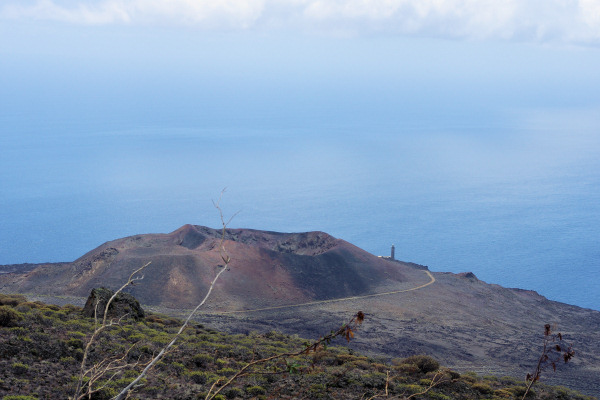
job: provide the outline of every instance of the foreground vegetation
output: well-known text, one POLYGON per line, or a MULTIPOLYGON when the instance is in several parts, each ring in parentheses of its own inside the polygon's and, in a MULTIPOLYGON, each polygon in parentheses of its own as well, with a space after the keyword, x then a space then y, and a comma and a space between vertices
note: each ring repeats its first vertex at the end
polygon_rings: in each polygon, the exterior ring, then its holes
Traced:
MULTIPOLYGON (((401 399, 521 399, 526 389, 525 381, 508 377, 480 376, 470 373, 459 374, 441 367, 429 356, 415 356, 390 362, 359 355, 344 347, 319 346, 301 355, 267 362, 249 370, 216 395, 217 399, 401 399)), ((0 400, 66 399, 73 395, 79 376, 79 370, 85 347, 94 329, 94 318, 83 317, 81 308, 70 305, 62 307, 36 302, 27 302, 23 296, 0 295, 0 400)), ((294 352, 307 346, 306 340, 274 332, 264 334, 228 335, 197 324, 185 329, 178 342, 144 379, 131 398, 136 399, 204 399, 215 383, 221 384, 250 362, 277 354, 294 352)), ((94 384, 97 390, 90 398, 97 400, 110 399, 136 377, 145 364, 167 344, 181 325, 181 321, 160 315, 150 315, 140 320, 126 320, 103 331, 89 357, 91 364, 99 363, 112 357, 122 358, 132 367, 106 376, 94 384)), ((562 387, 552 387, 538 384, 527 395, 527 399, 594 399, 562 387)))

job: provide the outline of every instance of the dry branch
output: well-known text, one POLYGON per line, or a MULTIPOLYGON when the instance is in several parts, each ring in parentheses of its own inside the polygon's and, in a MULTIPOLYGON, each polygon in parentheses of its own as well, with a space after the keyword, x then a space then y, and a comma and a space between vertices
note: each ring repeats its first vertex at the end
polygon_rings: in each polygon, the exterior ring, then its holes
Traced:
POLYGON ((222 234, 219 249, 221 257, 225 265, 221 268, 212 281, 208 290, 204 298, 194 309, 188 316, 178 331, 170 342, 153 358, 139 375, 116 396, 112 400, 123 400, 127 398, 129 394, 154 365, 163 358, 167 351, 175 344, 177 340, 199 308, 205 304, 209 297, 217 281, 223 272, 227 270, 231 259, 224 246, 227 223, 231 223, 232 217, 226 222, 225 222, 222 210, 220 204, 225 188, 221 193, 218 202, 212 202, 219 212, 222 226, 222 234))
POLYGON ((113 370, 108 367, 116 368, 116 373, 129 368, 128 364, 122 365, 118 368, 113 366, 111 359, 106 359, 86 370, 86 364, 91 349, 100 333, 110 326, 116 325, 121 322, 122 317, 117 321, 113 320, 107 321, 108 311, 111 304, 118 294, 124 290, 128 286, 137 281, 142 280, 145 276, 135 276, 149 266, 151 262, 149 262, 132 272, 125 284, 116 291, 107 302, 105 308, 102 322, 98 327, 98 309, 100 298, 97 297, 94 312, 94 331, 91 336, 86 345, 80 366, 80 371, 78 380, 72 400, 78 400, 87 397, 91 399, 91 394, 98 390, 92 390, 93 384, 113 370), (87 389, 82 394, 83 382, 88 376, 87 389))

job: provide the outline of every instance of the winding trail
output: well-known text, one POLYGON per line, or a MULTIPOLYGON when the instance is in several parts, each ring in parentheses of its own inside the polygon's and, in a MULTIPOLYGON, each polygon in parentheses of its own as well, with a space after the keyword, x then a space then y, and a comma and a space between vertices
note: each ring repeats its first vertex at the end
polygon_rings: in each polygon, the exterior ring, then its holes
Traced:
POLYGON ((432 284, 436 281, 433 275, 427 270, 423 271, 429 276, 430 281, 422 285, 407 289, 379 293, 366 295, 341 298, 295 304, 289 305, 275 306, 255 309, 247 310, 223 311, 219 311, 199 312, 199 314, 212 315, 224 315, 248 313, 264 311, 278 310, 280 309, 293 308, 323 304, 369 298, 395 294, 419 290, 432 284))

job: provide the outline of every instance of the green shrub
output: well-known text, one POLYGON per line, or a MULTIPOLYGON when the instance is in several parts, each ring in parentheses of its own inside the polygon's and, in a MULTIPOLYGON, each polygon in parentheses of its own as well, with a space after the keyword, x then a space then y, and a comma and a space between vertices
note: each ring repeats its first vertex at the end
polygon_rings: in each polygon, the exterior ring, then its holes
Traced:
POLYGON ((84 345, 83 341, 80 339, 73 338, 68 340, 67 340, 66 344, 70 347, 77 349, 83 349, 84 345))
POLYGON ((138 349, 140 353, 148 354, 149 355, 153 354, 153 350, 151 346, 147 345, 143 345, 138 348, 138 349))
POLYGON ((234 375, 237 371, 236 369, 225 367, 227 368, 224 368, 220 369, 216 372, 220 375, 229 377, 230 376, 234 375))
POLYGON ((161 387, 157 386, 149 386, 147 387, 139 389, 144 391, 144 392, 149 394, 155 396, 159 393, 161 393, 163 389, 161 387))
POLYGON ((579 395, 574 391, 563 386, 556 386, 555 389, 555 395, 557 400, 561 400, 580 399, 586 398, 587 400, 587 397, 583 397, 579 395))
POLYGON ((16 311, 11 307, 3 304, 0 308, 0 327, 7 327, 12 326, 22 319, 22 314, 16 311))
POLYGON ((154 336, 149 340, 153 343, 159 345, 165 345, 172 341, 172 337, 169 334, 165 333, 161 333, 159 334, 154 336))
POLYGON ((157 323, 163 325, 164 325, 164 323, 163 319, 159 316, 155 314, 148 314, 150 315, 146 315, 145 320, 146 322, 151 323, 157 323))
POLYGON ((350 354, 337 354, 336 357, 338 365, 342 365, 357 360, 358 357, 354 355, 350 354))
POLYGON ((505 389, 498 389, 494 391, 494 397, 496 397, 502 399, 512 399, 513 397, 512 393, 509 390, 505 389))
POLYGON ((14 362, 11 367, 13 371, 16 375, 20 375, 26 373, 29 369, 29 367, 28 366, 24 364, 19 362, 14 362))
MULTIPOLYGON (((196 397, 196 399, 200 400, 204 400, 206 398, 207 394, 208 393, 199 393, 196 397)), ((226 400, 226 399, 223 395, 219 394, 216 394, 213 399, 216 400, 226 400)))
POLYGON ((91 331, 93 327, 93 319, 91 320, 76 319, 74 320, 69 320, 65 322, 65 326, 69 328, 71 328, 83 331, 91 331))
POLYGON ((367 388, 381 389, 385 388, 387 378, 386 374, 378 372, 371 372, 373 373, 368 373, 364 375, 360 378, 362 385, 367 388))
POLYGON ((30 303, 21 303, 15 307, 15 310, 22 313, 28 313, 31 311, 32 307, 29 306, 30 303))
POLYGON ((316 399, 326 398, 327 396, 326 392, 327 388, 325 384, 314 384, 309 387, 309 392, 311 395, 310 399, 311 398, 316 399))
POLYGON ((70 365, 75 363, 76 362, 75 358, 71 356, 66 356, 68 357, 61 357, 59 361, 63 364, 70 365))
POLYGON ((452 398, 447 395, 441 393, 433 392, 432 393, 431 391, 427 393, 428 398, 435 400, 453 400, 452 398))
MULTIPOLYGON (((526 390, 527 390, 525 386, 512 386, 512 387, 505 388, 512 393, 515 397, 522 398, 525 394, 526 390)), ((535 393, 533 389, 532 389, 527 392, 527 397, 535 397, 535 393)))
POLYGON ((494 391, 494 389, 489 385, 485 383, 474 383, 472 386, 472 388, 476 390, 482 394, 492 394, 494 391))
POLYGON ((414 355, 416 356, 411 356, 403 360, 403 364, 411 364, 416 365, 419 370, 423 373, 431 372, 436 371, 439 367, 439 362, 433 358, 429 356, 425 355, 414 355))
POLYGON ((482 378, 487 381, 494 382, 498 382, 499 380, 500 379, 496 376, 492 375, 484 375, 482 378))
POLYGON ((418 367, 416 365, 412 364, 401 364, 393 366, 394 370, 399 372, 403 374, 414 374, 419 372, 420 371, 418 367))
POLYGON ((177 374, 178 375, 184 372, 185 371, 185 367, 184 364, 177 362, 173 362, 171 365, 171 367, 177 374))
MULTIPOLYGON (((95 400, 109 400, 116 396, 118 392, 115 388, 107 386, 105 386, 97 392, 96 392, 92 395, 92 399, 95 400)), ((99 383, 103 385, 104 382, 99 383)))
POLYGON ((424 390, 422 386, 414 384, 400 384, 399 386, 398 384, 398 389, 402 391, 405 391, 412 394, 421 392, 424 390))
POLYGON ((263 387, 259 386, 251 386, 247 388, 246 389, 246 393, 252 396, 257 396, 266 394, 266 390, 263 387))
POLYGON ((4 396, 2 400, 38 400, 38 398, 30 396, 22 395, 6 395, 8 396, 4 396))
POLYGON ((70 312, 81 312, 82 310, 82 308, 74 305, 72 304, 66 304, 61 308, 65 311, 70 312))
POLYGON ((450 376, 451 379, 454 380, 461 378, 461 374, 453 370, 449 370, 447 371, 450 376))
POLYGON ((228 361, 225 359, 220 358, 216 360, 215 363, 218 366, 216 367, 222 368, 226 365, 228 361))
POLYGON ((140 341, 146 339, 146 337, 143 333, 139 332, 136 332, 128 336, 128 340, 134 342, 140 341))
POLYGON ((205 384, 208 380, 208 375, 206 372, 200 371, 194 371, 186 373, 186 376, 192 381, 197 384, 205 384))
POLYGON ((315 353, 314 354, 312 358, 313 364, 328 365, 330 366, 339 364, 336 356, 331 353, 327 351, 319 351, 315 353))
POLYGON ((508 376, 504 376, 498 379, 502 385, 511 385, 518 384, 522 383, 522 380, 514 377, 508 376))
POLYGON ((244 396, 244 392, 242 389, 233 387, 231 388, 229 388, 224 391, 224 394, 227 399, 234 399, 237 397, 242 397, 244 396))
POLYGON ((465 382, 470 383, 468 384, 473 384, 478 381, 478 378, 469 374, 463 374, 460 379, 465 382))
MULTIPOLYGON (((118 387, 124 387, 130 384, 137 377, 123 377, 113 382, 118 387)), ((146 378, 142 378, 138 381, 138 386, 139 384, 142 388, 143 387, 147 384, 147 380, 146 378)))
POLYGON ((25 297, 21 295, 10 295, 0 294, 0 305, 16 306, 27 301, 25 297))
POLYGON ((208 354, 197 354, 192 357, 192 361, 195 366, 201 368, 203 368, 207 366, 213 362, 214 358, 214 357, 208 354))
POLYGON ((128 370, 124 371, 123 376, 129 378, 134 378, 138 376, 139 374, 140 373, 135 370, 128 370))
POLYGON ((352 363, 353 365, 360 369, 367 370, 371 369, 370 368, 370 363, 364 359, 356 359, 358 360, 352 361, 352 363))
POLYGON ((29 330, 22 327, 20 327, 16 326, 18 327, 13 327, 9 328, 9 330, 12 334, 13 333, 18 336, 26 336, 29 332, 29 330))

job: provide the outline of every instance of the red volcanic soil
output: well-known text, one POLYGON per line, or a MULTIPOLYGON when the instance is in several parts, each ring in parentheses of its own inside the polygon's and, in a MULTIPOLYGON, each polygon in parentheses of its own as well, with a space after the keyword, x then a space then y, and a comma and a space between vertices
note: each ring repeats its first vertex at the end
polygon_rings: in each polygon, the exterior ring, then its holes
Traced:
MULTIPOLYGON (((223 245, 232 261, 218 282, 209 308, 224 310, 256 308, 375 293, 383 287, 407 281, 404 271, 410 268, 402 264, 376 257, 343 240, 337 239, 323 232, 287 233, 270 232, 245 229, 226 229, 223 245)), ((23 274, 4 274, 0 279, 0 290, 55 295, 87 296, 93 287, 105 286, 114 289, 120 287, 134 270, 147 263, 152 262, 144 271, 143 281, 127 290, 145 304, 187 309, 197 304, 206 293, 213 278, 224 264, 219 250, 223 231, 200 226, 186 225, 171 233, 138 235, 107 242, 71 263, 43 265, 23 274)))

